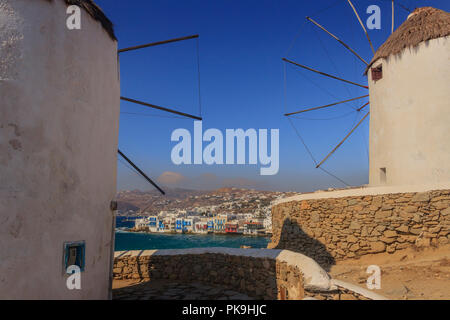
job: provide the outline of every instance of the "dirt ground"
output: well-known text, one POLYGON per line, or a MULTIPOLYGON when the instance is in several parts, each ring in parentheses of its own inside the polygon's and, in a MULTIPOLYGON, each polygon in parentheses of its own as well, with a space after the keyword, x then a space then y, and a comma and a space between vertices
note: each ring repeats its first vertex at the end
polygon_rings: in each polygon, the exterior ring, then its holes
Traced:
POLYGON ((365 287, 367 279, 371 274, 366 273, 368 265, 378 265, 381 270, 381 289, 374 289, 375 292, 391 299, 414 300, 443 299, 450 300, 450 244, 439 248, 415 249, 407 249, 391 254, 386 253, 374 255, 367 255, 358 260, 348 260, 339 262, 330 269, 330 275, 334 278, 365 287))
MULTIPOLYGON (((374 289, 375 292, 384 296, 390 299, 401 300, 450 300, 450 245, 437 248, 430 248, 418 250, 410 248, 391 254, 386 253, 373 255, 367 255, 358 260, 348 260, 339 262, 331 268, 329 273, 333 278, 345 281, 366 288, 366 282, 370 274, 366 273, 368 265, 376 265, 380 267, 381 271, 381 289, 374 289)), ((115 280, 113 283, 113 289, 136 286, 138 282, 131 280, 115 280)), ((156 289, 160 287, 155 283, 156 289)))

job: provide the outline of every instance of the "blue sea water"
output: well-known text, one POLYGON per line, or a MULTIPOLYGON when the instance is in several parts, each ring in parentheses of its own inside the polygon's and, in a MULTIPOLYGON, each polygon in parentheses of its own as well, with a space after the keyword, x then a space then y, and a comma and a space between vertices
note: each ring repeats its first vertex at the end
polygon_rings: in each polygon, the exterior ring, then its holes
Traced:
MULTIPOLYGON (((254 248, 266 248, 270 240, 270 237, 260 237, 237 235, 199 234, 170 234, 164 233, 160 234, 144 233, 134 233, 117 230, 115 240, 115 251, 130 250, 161 249, 177 249, 184 248, 207 247, 231 247, 238 248, 242 245, 250 246, 254 248)), ((116 223, 116 228, 130 227, 134 226, 134 221, 127 221, 122 217, 118 217, 116 223)))

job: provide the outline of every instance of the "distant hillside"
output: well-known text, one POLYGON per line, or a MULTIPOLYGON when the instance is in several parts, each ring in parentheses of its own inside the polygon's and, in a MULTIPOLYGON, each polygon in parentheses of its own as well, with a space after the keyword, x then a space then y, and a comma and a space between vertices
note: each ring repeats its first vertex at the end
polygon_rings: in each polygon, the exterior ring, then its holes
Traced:
POLYGON ((136 211, 139 210, 154 214, 158 213, 162 210, 180 209, 184 209, 188 210, 196 207, 213 206, 217 206, 216 212, 252 212, 256 209, 268 206, 272 200, 277 197, 289 195, 290 193, 275 192, 269 191, 260 191, 236 188, 222 188, 212 191, 204 191, 184 189, 166 189, 166 195, 162 195, 157 191, 142 191, 138 190, 126 191, 121 191, 117 194, 116 199, 118 201, 120 213, 130 210, 136 211))
POLYGON ((117 201, 117 207, 119 212, 125 212, 130 210, 135 211, 139 210, 139 207, 136 206, 128 202, 122 201, 117 201))

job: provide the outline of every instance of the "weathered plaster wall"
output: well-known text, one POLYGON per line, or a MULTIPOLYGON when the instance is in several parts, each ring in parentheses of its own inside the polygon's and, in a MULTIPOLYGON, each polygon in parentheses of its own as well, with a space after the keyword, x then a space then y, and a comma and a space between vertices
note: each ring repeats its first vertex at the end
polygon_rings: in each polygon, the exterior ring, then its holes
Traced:
POLYGON ((68 30, 66 26, 66 4, 62 1, 0 0, 0 299, 76 298, 108 299, 112 221, 110 202, 116 193, 116 166, 120 91, 118 73, 117 46, 99 24, 82 10, 81 15, 81 30, 68 30), (63 241, 86 240, 86 271, 81 274, 81 290, 68 290, 63 272, 63 241))
POLYGON ((334 282, 328 275, 315 261, 301 254, 285 250, 252 249, 218 248, 193 248, 195 249, 123 251, 115 253, 114 270, 114 278, 118 280, 129 279, 148 281, 159 279, 169 279, 175 281, 187 283, 192 282, 200 282, 210 285, 215 285, 244 293, 256 299, 286 299, 293 300, 302 299, 307 296, 319 299, 378 299, 382 297, 361 288, 355 290, 352 286, 344 283, 334 282))
POLYGON ((418 47, 405 49, 401 54, 377 61, 374 66, 382 65, 383 71, 383 78, 375 82, 371 78, 371 71, 368 72, 370 93, 370 157, 369 182, 371 186, 388 185, 399 185, 450 182, 450 92, 449 88, 450 78, 450 37, 444 37, 421 43, 418 47), (386 168, 386 184, 380 180, 381 173, 380 168, 386 168))
POLYGON ((446 244, 450 242, 450 189, 419 192, 411 192, 380 194, 378 188, 367 188, 352 191, 360 194, 351 196, 352 190, 311 194, 286 199, 272 207, 273 225, 273 234, 269 248, 286 249, 302 253, 314 259, 323 267, 327 269, 338 260, 350 258, 357 258, 367 254, 385 252, 391 253, 408 247, 446 244), (335 194, 346 196, 335 197, 335 194))

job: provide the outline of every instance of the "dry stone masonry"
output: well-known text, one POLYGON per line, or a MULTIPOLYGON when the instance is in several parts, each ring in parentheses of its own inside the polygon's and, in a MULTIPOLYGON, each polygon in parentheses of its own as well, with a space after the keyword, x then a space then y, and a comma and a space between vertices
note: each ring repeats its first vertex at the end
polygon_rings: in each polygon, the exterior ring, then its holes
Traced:
POLYGON ((218 248, 194 248, 196 249, 164 250, 145 250, 116 252, 113 273, 115 280, 132 279, 142 281, 148 281, 165 279, 179 283, 201 283, 239 292, 255 299, 265 299, 296 300, 308 297, 319 299, 370 299, 366 296, 351 289, 335 285, 326 272, 313 260, 301 254, 285 250, 256 249, 218 248))
POLYGON ((391 253, 408 247, 439 246, 450 242, 450 189, 421 192, 400 193, 324 198, 294 201, 289 201, 275 205, 272 209, 273 223, 273 234, 269 248, 286 249, 302 253, 314 259, 322 266, 327 268, 336 261, 351 258, 358 258, 364 255, 385 252, 391 253))

